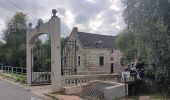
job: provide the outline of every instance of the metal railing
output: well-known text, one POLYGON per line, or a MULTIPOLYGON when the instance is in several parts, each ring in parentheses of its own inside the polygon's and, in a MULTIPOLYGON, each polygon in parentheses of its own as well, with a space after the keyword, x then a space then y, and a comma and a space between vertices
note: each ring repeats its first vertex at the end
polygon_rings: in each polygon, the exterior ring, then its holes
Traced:
POLYGON ((19 74, 26 75, 26 68, 21 67, 17 67, 7 66, 0 66, 0 69, 2 73, 8 73, 15 74, 19 74))

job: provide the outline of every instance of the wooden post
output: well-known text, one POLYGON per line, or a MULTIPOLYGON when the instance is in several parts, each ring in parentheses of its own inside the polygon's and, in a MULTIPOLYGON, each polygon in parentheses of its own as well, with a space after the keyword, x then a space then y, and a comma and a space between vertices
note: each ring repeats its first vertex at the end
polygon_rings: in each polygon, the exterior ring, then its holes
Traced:
POLYGON ((125 87, 125 94, 126 100, 128 100, 127 96, 127 92, 126 81, 126 77, 124 77, 125 87))

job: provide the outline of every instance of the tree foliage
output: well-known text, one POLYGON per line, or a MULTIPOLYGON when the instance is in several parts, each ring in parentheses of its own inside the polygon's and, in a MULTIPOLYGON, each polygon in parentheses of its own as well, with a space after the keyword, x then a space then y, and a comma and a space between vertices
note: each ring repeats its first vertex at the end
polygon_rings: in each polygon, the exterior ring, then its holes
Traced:
POLYGON ((7 65, 16 66, 20 66, 25 67, 26 61, 25 62, 26 58, 26 51, 25 53, 26 49, 26 16, 25 14, 21 12, 17 12, 7 23, 7 29, 5 30, 3 36, 4 34, 3 38, 5 42, 4 47, 5 52, 4 55, 4 61, 3 63, 7 65))
POLYGON ((38 38, 38 40, 37 38, 33 49, 32 48, 33 59, 34 57, 33 61, 34 71, 50 71, 51 65, 51 43, 50 45, 51 41, 49 37, 48 39, 44 41, 44 40, 38 38))
POLYGON ((146 73, 154 75, 157 80, 158 81, 166 78, 170 76, 170 65, 170 39, 169 35, 170 31, 170 13, 169 15, 170 8, 170 4, 169 0, 122 0, 123 4, 124 2, 125 9, 123 13, 124 20, 127 25, 127 27, 119 36, 117 40, 117 43, 120 48, 124 54, 127 61, 131 61, 135 58, 141 59, 145 61, 145 65, 147 65, 145 69, 146 73))

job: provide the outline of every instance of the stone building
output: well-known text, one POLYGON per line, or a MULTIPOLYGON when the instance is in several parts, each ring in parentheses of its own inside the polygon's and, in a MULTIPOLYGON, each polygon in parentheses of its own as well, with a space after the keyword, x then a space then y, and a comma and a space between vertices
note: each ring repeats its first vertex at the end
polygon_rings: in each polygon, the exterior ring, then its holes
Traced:
MULTIPOLYGON (((116 68, 119 67, 120 67, 120 60, 122 56, 121 52, 120 51, 117 47, 115 43, 116 36, 112 36, 95 34, 82 32, 79 32, 77 27, 74 27, 69 37, 68 36, 68 41, 76 41, 75 49, 72 51, 76 50, 69 56, 72 57, 73 57, 72 60, 66 59, 62 62, 66 63, 62 66, 63 70, 68 70, 68 73, 72 68, 74 73, 75 70, 76 74, 98 74, 100 73, 103 74, 105 73, 106 74, 114 73, 116 68), (67 64, 66 60, 69 62, 67 64)), ((65 49, 65 53, 67 50, 68 49, 65 49)), ((69 74, 71 74, 70 72, 69 74)))

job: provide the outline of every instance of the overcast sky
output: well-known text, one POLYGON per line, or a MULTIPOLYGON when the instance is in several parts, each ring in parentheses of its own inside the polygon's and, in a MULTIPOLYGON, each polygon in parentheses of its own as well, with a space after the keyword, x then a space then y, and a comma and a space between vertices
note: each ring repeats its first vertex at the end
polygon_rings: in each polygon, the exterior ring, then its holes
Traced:
POLYGON ((24 10, 27 15, 28 22, 29 22, 33 23, 34 27, 37 23, 37 19, 41 18, 46 22, 52 15, 51 10, 55 8, 58 12, 58 15, 61 19, 61 32, 64 36, 69 35, 73 27, 78 27, 79 31, 88 32, 99 34, 110 35, 117 35, 125 26, 122 16, 122 12, 123 8, 122 5, 121 0, 0 0, 0 33, 2 36, 2 31, 5 27, 5 23, 18 11, 20 11, 24 10), (15 3, 13 5, 9 2, 15 3))

